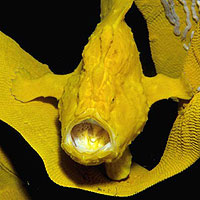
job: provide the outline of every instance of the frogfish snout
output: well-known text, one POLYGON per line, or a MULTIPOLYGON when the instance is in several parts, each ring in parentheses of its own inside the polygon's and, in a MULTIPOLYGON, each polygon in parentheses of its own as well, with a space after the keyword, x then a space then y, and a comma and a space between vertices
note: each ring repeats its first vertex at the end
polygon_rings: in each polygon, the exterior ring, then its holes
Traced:
POLYGON ((101 125, 98 121, 91 118, 89 118, 80 121, 76 123, 69 128, 69 130, 66 130, 66 136, 63 138, 62 147, 64 150, 72 159, 81 164, 88 165, 95 165, 108 161, 112 159, 114 150, 111 131, 102 124, 101 125))

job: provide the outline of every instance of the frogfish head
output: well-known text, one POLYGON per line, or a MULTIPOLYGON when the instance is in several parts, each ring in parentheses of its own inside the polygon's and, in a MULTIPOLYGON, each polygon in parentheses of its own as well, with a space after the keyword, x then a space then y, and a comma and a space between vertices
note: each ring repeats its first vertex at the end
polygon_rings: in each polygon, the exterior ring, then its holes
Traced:
POLYGON ((141 82, 142 76, 142 70, 139 58, 139 54, 130 29, 125 22, 121 22, 109 24, 109 19, 107 22, 103 21, 99 24, 90 38, 88 43, 85 47, 83 53, 83 59, 77 68, 70 76, 67 83, 62 97, 59 102, 59 109, 60 119, 62 126, 62 147, 67 154, 75 161, 84 165, 97 165, 104 162, 108 163, 120 158, 126 148, 142 130, 147 119, 148 107, 143 87, 141 82))

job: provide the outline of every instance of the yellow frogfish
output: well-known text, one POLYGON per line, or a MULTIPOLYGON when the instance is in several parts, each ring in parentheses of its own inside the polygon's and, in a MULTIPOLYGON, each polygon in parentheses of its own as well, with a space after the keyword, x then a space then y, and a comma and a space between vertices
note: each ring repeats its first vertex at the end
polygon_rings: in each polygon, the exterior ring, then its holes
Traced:
POLYGON ((15 98, 23 102, 27 102, 39 97, 54 97, 58 99, 59 114, 62 127, 61 129, 62 139, 61 145, 63 149, 72 159, 81 164, 86 165, 98 165, 104 162, 108 176, 112 179, 119 180, 126 178, 130 172, 131 156, 127 148, 142 130, 147 120, 149 108, 153 103, 161 99, 172 97, 177 97, 188 100, 190 96, 185 89, 184 82, 178 79, 173 79, 160 74, 152 78, 145 77, 143 74, 138 52, 131 30, 123 20, 125 14, 130 6, 128 2, 124 5, 120 0, 117 4, 113 5, 117 7, 106 15, 93 33, 83 51, 83 58, 76 70, 72 73, 67 75, 55 75, 52 73, 47 73, 43 76, 36 79, 29 79, 25 69, 21 69, 17 77, 14 81, 12 92, 15 98))
MULTIPOLYGON (((51 72, 46 65, 42 65, 20 49, 18 45, 1 33, 1 43, 8 43, 10 47, 4 50, 5 54, 1 53, 0 66, 5 66, 2 77, 9 77, 6 88, 0 90, 3 95, 0 99, 5 108, 0 114, 0 118, 18 130, 33 148, 37 151, 44 161, 48 174, 57 184, 68 187, 73 187, 110 195, 127 196, 138 192, 156 183, 185 169, 188 166, 180 164, 181 168, 173 169, 170 167, 180 159, 173 154, 173 143, 180 142, 176 135, 182 124, 184 113, 189 114, 195 100, 187 107, 185 103, 180 115, 177 119, 172 130, 165 153, 159 164, 151 172, 132 162, 132 156, 129 150, 129 145, 142 131, 148 118, 148 113, 152 104, 159 100, 168 98, 190 100, 194 94, 188 81, 190 77, 185 72, 185 76, 171 77, 163 73, 159 73, 153 77, 146 77, 143 73, 138 50, 130 28, 123 19, 134 0, 110 0, 101 2, 101 21, 97 26, 84 49, 80 63, 73 73, 65 75, 57 75, 51 72), (67 172, 74 174, 69 166, 73 163, 69 159, 84 166, 95 166, 104 163, 107 176, 93 184, 84 184, 71 180, 67 172), (51 103, 52 99, 46 97, 55 97, 58 102, 58 108, 51 103), (58 118, 61 123, 61 140, 56 122, 58 118), (116 188, 119 188, 116 195, 116 188), (172 171, 168 172, 169 167, 172 171)), ((164 12, 168 4, 164 1, 158 3, 164 12)), ((137 0, 138 8, 146 8, 140 4, 147 2, 137 0)), ((152 55, 158 63, 163 61, 156 58, 155 51, 152 55)), ((166 23, 170 23, 165 16, 166 23)), ((161 67, 158 71, 162 72, 161 67)), ((151 23, 149 28, 151 32, 151 23)), ((183 46, 181 47, 185 53, 183 46)))

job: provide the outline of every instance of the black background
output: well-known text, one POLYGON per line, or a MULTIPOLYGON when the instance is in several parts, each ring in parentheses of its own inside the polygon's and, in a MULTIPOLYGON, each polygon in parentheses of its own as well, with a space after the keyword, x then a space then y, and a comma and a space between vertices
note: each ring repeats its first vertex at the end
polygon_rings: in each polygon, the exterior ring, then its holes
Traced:
MULTIPOLYGON (((76 67, 80 61, 83 48, 87 43, 89 35, 94 31, 96 25, 100 20, 100 1, 95 0, 91 1, 76 1, 50 2, 41 4, 41 2, 29 1, 20 5, 9 4, 1 7, 0 20, 0 30, 15 40, 26 51, 39 61, 48 64, 51 69, 54 73, 61 74, 72 72, 76 67)), ((15 167, 25 184, 28 191, 33 199, 51 198, 60 199, 64 198, 69 199, 74 198, 95 199, 117 199, 114 197, 109 197, 79 190, 73 189, 63 188, 55 184, 48 178, 42 161, 35 151, 31 149, 21 136, 20 134, 1 121, 0 143, 11 158, 15 167)), ((143 132, 131 146, 132 153, 137 162, 149 169, 153 168, 159 161, 165 147, 168 135, 177 114, 177 104, 169 100, 163 100, 153 105, 149 114, 149 119, 143 132)), ((199 160, 187 170, 134 196, 127 198, 137 200, 173 198, 198 198, 199 160)), ((155 71, 149 50, 148 37, 148 33, 143 19, 137 10, 134 5, 126 16, 126 21, 133 30, 138 48, 141 52, 141 60, 145 75, 150 76, 155 75, 155 71)))

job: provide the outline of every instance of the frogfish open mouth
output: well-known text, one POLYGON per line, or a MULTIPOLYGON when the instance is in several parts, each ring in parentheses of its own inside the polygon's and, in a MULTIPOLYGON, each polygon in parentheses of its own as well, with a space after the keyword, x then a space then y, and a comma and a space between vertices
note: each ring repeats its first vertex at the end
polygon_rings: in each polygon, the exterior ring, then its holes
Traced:
POLYGON ((66 128, 66 135, 63 139, 62 146, 66 153, 70 155, 73 159, 81 164, 88 165, 96 165, 101 163, 107 160, 111 160, 112 157, 114 157, 114 143, 112 133, 112 131, 107 127, 100 122, 99 123, 96 119, 88 118, 72 124, 67 130, 66 128))

